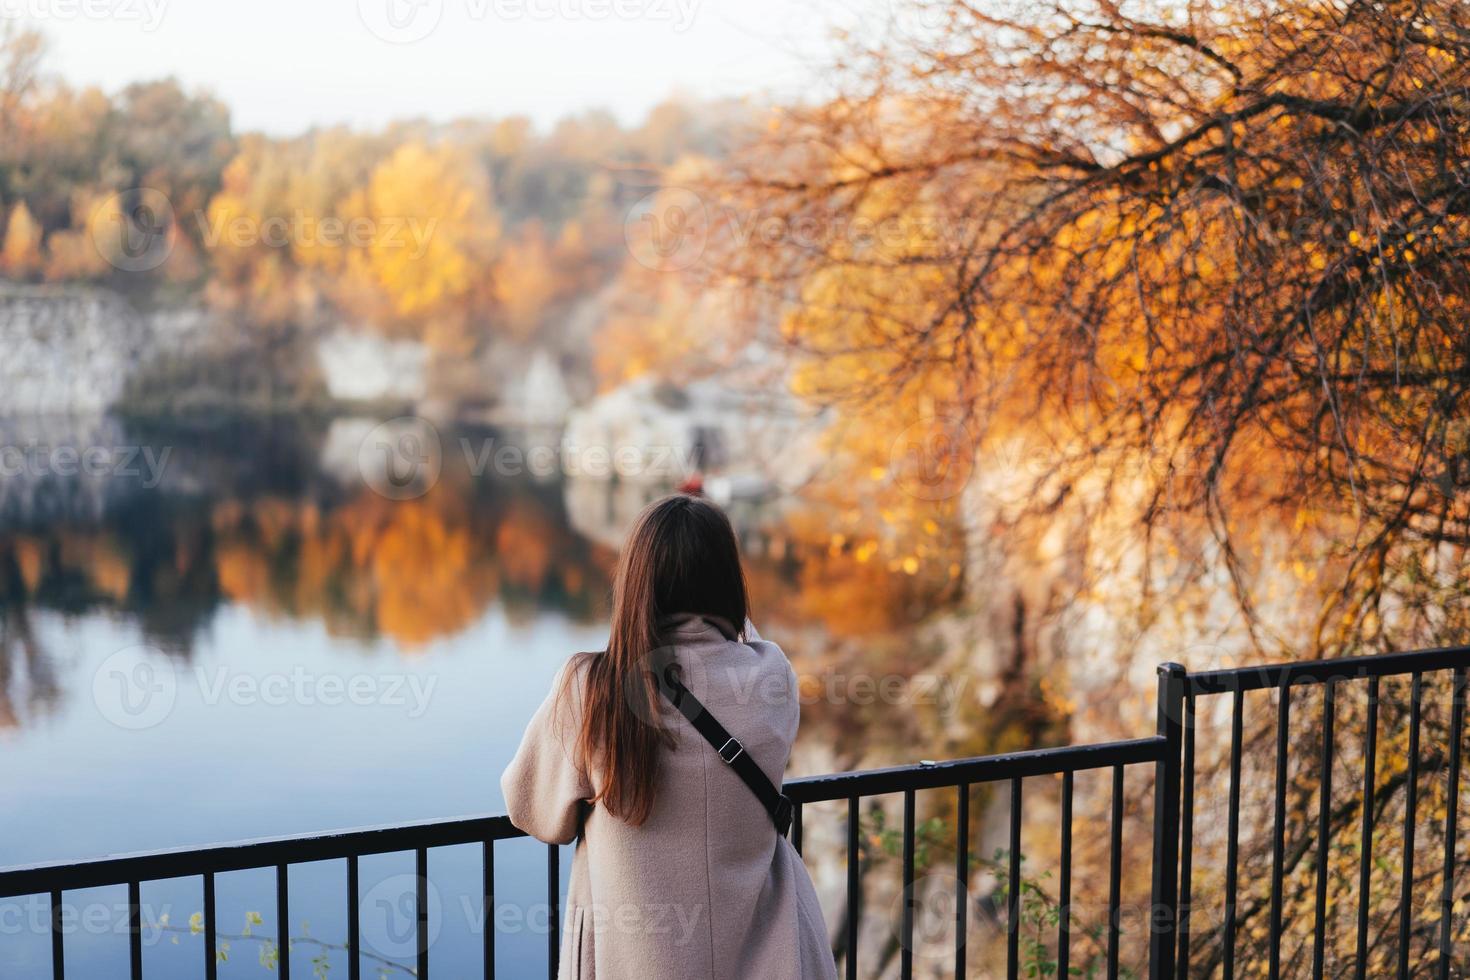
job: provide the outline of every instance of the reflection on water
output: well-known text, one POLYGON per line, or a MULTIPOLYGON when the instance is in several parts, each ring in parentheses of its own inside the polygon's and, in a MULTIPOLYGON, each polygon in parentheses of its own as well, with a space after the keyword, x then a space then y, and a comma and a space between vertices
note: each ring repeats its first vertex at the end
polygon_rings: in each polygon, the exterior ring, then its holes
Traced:
POLYGON ((318 621, 333 641, 387 641, 406 657, 420 653, 432 640, 464 631, 495 604, 516 624, 550 613, 582 624, 601 617, 613 553, 573 531, 564 509, 560 480, 478 478, 451 467, 426 495, 397 502, 377 494, 353 474, 329 475, 320 463, 328 429, 284 424, 238 423, 203 432, 127 430, 112 419, 83 427, 45 420, 11 425, 0 444, 24 448, 8 458, 0 498, 0 725, 13 728, 53 710, 61 694, 56 667, 64 652, 41 647, 32 620, 42 611, 135 625, 144 642, 186 662, 223 607, 240 604, 262 618, 318 621), (90 468, 68 462, 67 449, 79 457, 93 446, 107 449, 90 468))
MULTIPOLYGON (((53 712, 72 689, 59 665, 75 661, 75 649, 49 649, 35 627, 36 616, 55 613, 63 623, 86 622, 121 645, 129 636, 186 666, 198 645, 218 635, 221 612, 238 606, 260 621, 316 623, 333 649, 361 651, 386 644, 398 657, 421 657, 433 642, 465 633, 492 608, 514 626, 549 620, 593 627, 603 621, 616 544, 640 507, 667 488, 623 481, 567 480, 553 472, 485 466, 494 448, 524 444, 493 430, 441 434, 443 469, 428 492, 399 501, 375 492, 357 466, 357 444, 372 427, 370 420, 223 422, 205 429, 164 428, 109 420, 13 419, 0 421, 0 728, 24 727, 53 712)), ((773 507, 737 504, 731 509, 745 542, 754 595, 762 614, 834 633, 869 636, 905 613, 927 609, 914 583, 874 562, 848 560, 828 545, 830 527, 808 514, 775 516, 773 507)))

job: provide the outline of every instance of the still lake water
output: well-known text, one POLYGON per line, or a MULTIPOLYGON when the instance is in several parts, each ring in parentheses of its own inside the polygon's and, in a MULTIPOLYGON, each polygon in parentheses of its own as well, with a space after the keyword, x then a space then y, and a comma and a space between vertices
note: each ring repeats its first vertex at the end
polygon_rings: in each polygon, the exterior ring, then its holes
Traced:
MULTIPOLYGON (((8 448, 0 490, 0 866, 504 810, 497 779, 560 663, 572 652, 604 644, 608 579, 618 535, 641 501, 660 491, 474 465, 488 455, 449 450, 505 441, 494 431, 443 434, 442 472, 429 492, 409 497, 365 474, 358 452, 372 421, 232 423, 185 431, 102 420, 6 420, 0 444, 8 448)), ((341 862, 294 867, 291 875, 292 966, 297 976, 345 975, 346 898, 341 862)), ((497 847, 498 900, 511 909, 497 946, 501 975, 523 977, 545 968, 544 848, 511 841, 497 847)), ((441 977, 478 977, 478 848, 432 852, 433 967, 441 977)), ((404 976, 413 951, 401 918, 411 886, 411 854, 363 859, 364 975, 404 976)), ((145 969, 152 978, 200 976, 204 944, 188 920, 203 907, 198 880, 145 884, 145 969)), ((221 977, 270 977, 261 957, 276 929, 269 871, 219 876, 219 924, 235 937, 221 977)), ((66 939, 68 975, 101 979, 127 976, 125 891, 68 893, 78 911, 66 939)), ((45 903, 38 899, 0 901, 0 977, 50 977, 45 903)))

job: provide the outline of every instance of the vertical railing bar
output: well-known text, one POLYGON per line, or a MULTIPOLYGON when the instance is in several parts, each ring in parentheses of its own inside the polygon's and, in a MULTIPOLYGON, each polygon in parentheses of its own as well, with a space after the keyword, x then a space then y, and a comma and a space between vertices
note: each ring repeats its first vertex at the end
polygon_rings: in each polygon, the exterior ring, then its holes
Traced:
POLYGON ((1123 765, 1114 765, 1112 775, 1112 785, 1108 908, 1107 961, 1107 977, 1111 980, 1117 980, 1119 973, 1119 947, 1121 891, 1121 866, 1124 771, 1123 765))
POLYGON ((962 782, 957 788, 956 841, 955 872, 956 877, 955 942, 954 976, 961 979, 966 975, 966 962, 968 923, 969 839, 969 807, 970 785, 962 782))
POLYGON ((1239 826, 1244 693, 1240 688, 1233 691, 1229 769, 1230 767, 1227 825, 1227 845, 1222 952, 1222 980, 1234 980, 1234 963, 1238 874, 1239 826))
POLYGON ((276 876, 279 964, 280 980, 289 980, 290 974, 289 896, 288 892, 289 878, 288 865, 279 863, 276 867, 276 876))
POLYGON ((427 847, 421 846, 415 850, 415 936, 418 980, 426 980, 429 974, 428 903, 428 874, 427 847))
POLYGON ((913 893, 914 884, 915 844, 915 790, 904 790, 903 807, 902 872, 903 880, 903 901, 901 913, 900 974, 902 980, 913 980, 913 946, 915 897, 913 893))
POLYGON ((1444 840, 1443 874, 1440 905, 1440 933, 1438 975, 1441 980, 1449 980, 1453 949, 1452 930, 1457 833, 1457 809, 1462 758, 1465 703, 1466 669, 1461 667, 1454 670, 1451 697, 1450 765, 1447 788, 1444 840))
POLYGON ((215 873, 207 872, 203 875, 204 967, 206 980, 216 980, 218 969, 216 889, 215 873))
POLYGON ((556 980, 559 968, 560 936, 560 877, 559 846, 554 844, 548 844, 548 902, 549 906, 548 927, 548 980, 556 980))
POLYGON ((802 804, 794 803, 792 809, 791 841, 794 849, 799 856, 802 852, 803 837, 802 804))
POLYGON ((1178 959, 1175 974, 1181 980, 1187 979, 1190 953, 1190 918, 1192 895, 1192 861, 1194 810, 1195 718, 1196 707, 1195 696, 1191 694, 1185 700, 1182 783, 1182 832, 1179 903, 1178 959))
POLYGON ((495 973, 495 930, 494 865, 494 840, 485 840, 482 844, 482 887, 483 903, 482 907, 483 951, 483 974, 486 980, 493 980, 495 973))
POLYGON ((847 865, 846 980, 857 980, 857 957, 860 905, 861 898, 859 837, 860 829, 860 800, 858 796, 848 797, 847 865))
POLYGON ((1074 786, 1074 771, 1068 770, 1063 775, 1061 806, 1061 827, 1058 913, 1057 976, 1065 980, 1070 977, 1071 872, 1072 856, 1072 817, 1074 786))
POLYGON ((1398 975, 1401 980, 1409 978, 1411 925, 1413 890, 1415 828, 1417 813, 1417 792, 1419 736, 1422 692, 1422 673, 1416 672, 1412 674, 1407 767, 1403 841, 1403 869, 1400 900, 1398 975))
POLYGON ((1163 663, 1158 669, 1156 733, 1165 743, 1162 753, 1155 763, 1152 866, 1149 912, 1147 916, 1149 977, 1153 980, 1173 980, 1178 947, 1181 797, 1181 762, 1185 721, 1185 694, 1187 671, 1178 663, 1163 663))
POLYGON ((1021 834, 1023 799, 1023 786, 1021 778, 1012 778, 1010 782, 1010 812, 1007 903, 1007 980, 1016 980, 1019 974, 1019 952, 1021 896, 1021 834))
POLYGON ((130 974, 133 980, 142 980, 141 909, 141 890, 139 881, 134 880, 128 883, 129 948, 130 952, 130 974))
POLYGON ((1322 736, 1320 764, 1320 788, 1319 799, 1315 910, 1313 949, 1313 978, 1320 980, 1324 976, 1327 908, 1327 869, 1330 850, 1332 779, 1334 748, 1335 697, 1336 681, 1328 678, 1323 689, 1322 736))
POLYGON ((52 970, 53 980, 64 980, 65 971, 64 958, 64 947, 62 927, 63 903, 63 893, 58 889, 53 889, 50 893, 50 923, 52 970))
POLYGON ((1274 814, 1270 887, 1269 938, 1269 954, 1268 975, 1271 980, 1279 980, 1281 965, 1281 940, 1283 921, 1283 888, 1286 823, 1285 800, 1287 790, 1291 681, 1290 670, 1283 671, 1279 691, 1274 792, 1274 814))
POLYGON ((347 859, 347 881, 346 894, 347 898, 348 970, 349 980, 360 980, 361 970, 360 925, 360 876, 359 859, 357 855, 350 855, 347 859))
POLYGON ((1369 891, 1372 862, 1374 811, 1376 783, 1377 725, 1380 683, 1378 676, 1369 679, 1365 739, 1361 829, 1360 833, 1358 899, 1355 959, 1355 980, 1366 980, 1369 907, 1369 891))

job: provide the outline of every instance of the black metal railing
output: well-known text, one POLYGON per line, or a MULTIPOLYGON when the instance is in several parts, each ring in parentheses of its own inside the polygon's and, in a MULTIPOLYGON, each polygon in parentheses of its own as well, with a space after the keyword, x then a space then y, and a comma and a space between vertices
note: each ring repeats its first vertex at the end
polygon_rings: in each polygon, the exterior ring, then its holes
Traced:
MULTIPOLYGON (((1305 684, 1325 684, 1321 771, 1323 809, 1330 798, 1334 694, 1339 684, 1365 678, 1370 686, 1370 716, 1365 726, 1367 811, 1372 805, 1378 680, 1388 675, 1413 674, 1413 686, 1399 975, 1408 976, 1408 935, 1420 697, 1425 672, 1454 671, 1438 976, 1448 978, 1453 955, 1451 926, 1458 790, 1464 728, 1465 676, 1470 647, 1191 674, 1175 663, 1159 667, 1156 733, 1146 738, 794 779, 784 787, 796 806, 791 843, 802 850, 802 808, 822 802, 847 801, 844 974, 857 977, 862 895, 859 844, 861 799, 902 793, 902 870, 904 893, 899 949, 901 977, 913 976, 916 795, 920 790, 956 790, 954 976, 965 976, 969 905, 964 888, 970 876, 969 805, 972 786, 1009 783, 1010 816, 1006 898, 1007 975, 1020 974, 1021 835, 1024 778, 1051 775, 1061 778, 1056 976, 1070 976, 1073 791, 1077 772, 1111 771, 1106 973, 1118 977, 1125 771, 1129 766, 1154 765, 1151 889, 1148 924, 1150 978, 1167 980, 1188 974, 1195 775, 1195 707, 1198 698, 1233 692, 1223 947, 1225 978, 1234 976, 1243 704, 1245 692, 1305 684)), ((126 884, 131 978, 143 980, 141 883, 191 876, 203 877, 204 978, 216 980, 215 874, 274 867, 280 974, 290 978, 289 873, 291 865, 344 859, 347 879, 348 977, 360 978, 359 857, 404 851, 415 854, 415 975, 429 977, 427 855, 432 848, 479 843, 482 847, 482 951, 485 977, 495 976, 495 843, 526 836, 504 816, 482 816, 0 870, 0 898, 49 895, 53 977, 65 977, 65 947, 61 916, 65 891, 126 884)), ((1283 856, 1290 697, 1281 697, 1278 714, 1270 936, 1270 976, 1280 976, 1283 856)), ((560 851, 547 844, 548 976, 556 976, 559 955, 560 851)), ((1319 853, 1313 974, 1323 976, 1325 861, 1319 853)), ((1365 812, 1360 856, 1365 868, 1371 858, 1372 821, 1365 812)), ((1364 976, 1365 904, 1359 908, 1358 977, 1364 976)))
MULTIPOLYGON (((223 872, 274 868, 280 975, 289 980, 289 868, 294 864, 345 859, 349 931, 347 944, 349 977, 358 980, 360 968, 358 858, 392 851, 415 854, 416 976, 429 977, 426 913, 427 854, 430 848, 478 843, 483 846, 483 975, 495 977, 494 842, 526 836, 504 816, 487 816, 121 856, 81 862, 0 870, 0 898, 28 895, 50 895, 53 977, 65 976, 65 953, 59 915, 65 891, 126 883, 128 890, 128 937, 132 980, 144 977, 140 883, 189 876, 203 877, 204 978, 216 978, 215 875, 223 872)), ((967 877, 969 788, 984 783, 1009 782, 1011 797, 1008 948, 1009 976, 1018 972, 1021 781, 1028 776, 1063 776, 1063 847, 1060 878, 1063 904, 1067 903, 1071 877, 1070 808, 1074 773, 1109 768, 1113 773, 1108 945, 1109 976, 1117 977, 1124 767, 1140 764, 1166 765, 1170 740, 1157 736, 1129 741, 1049 749, 790 780, 784 788, 796 805, 791 842, 802 849, 802 806, 825 801, 848 801, 847 866, 846 975, 855 978, 859 959, 858 809, 861 798, 901 793, 903 797, 902 875, 906 892, 900 948, 902 976, 911 977, 913 958, 916 792, 954 787, 958 792, 957 873, 962 886, 967 877)), ((556 976, 558 963, 559 847, 547 844, 548 976, 556 976)), ((960 897, 955 948, 956 976, 964 975, 967 903, 960 897)), ((1063 916, 1057 939, 1063 969, 1068 961, 1069 924, 1063 916)))
POLYGON ((1470 661, 1470 646, 1432 650, 1210 671, 1185 675, 1182 824, 1177 975, 1187 977, 1189 966, 1194 809, 1195 721, 1196 699, 1232 694, 1225 876, 1220 953, 1223 980, 1235 977, 1238 912, 1241 768, 1245 695, 1251 691, 1277 691, 1268 932, 1268 976, 1273 980, 1281 976, 1287 798, 1293 687, 1318 684, 1323 690, 1315 779, 1318 803, 1314 864, 1312 976, 1319 979, 1326 973, 1328 866, 1333 767, 1336 744, 1335 716, 1339 689, 1356 681, 1366 685, 1366 716, 1363 726, 1363 764, 1355 945, 1353 975, 1360 980, 1368 976, 1370 877, 1373 861, 1378 734, 1381 679, 1406 675, 1411 678, 1409 709, 1396 972, 1401 979, 1426 964, 1410 962, 1421 716, 1425 674, 1451 671, 1450 721, 1447 742, 1446 806, 1437 957, 1433 975, 1449 980, 1454 966, 1453 917, 1459 787, 1463 753, 1466 674, 1470 661))
MULTIPOLYGON (((1016 977, 1020 972, 1021 830, 1024 804, 1022 781, 1030 776, 1061 775, 1059 906, 1069 908, 1072 872, 1071 817, 1075 773, 1109 768, 1112 774, 1107 921, 1107 976, 1118 977, 1121 894, 1124 767, 1141 764, 1168 765, 1170 738, 1157 736, 1128 741, 1019 752, 1009 754, 802 779, 787 784, 787 793, 797 805, 792 843, 801 851, 801 807, 812 803, 847 800, 847 895, 845 925, 845 976, 851 980, 857 976, 861 893, 859 877, 859 806, 862 798, 897 793, 903 796, 902 849, 903 900, 899 948, 901 977, 912 977, 914 952, 916 792, 929 789, 956 788, 956 894, 953 960, 955 977, 966 976, 968 905, 965 884, 969 878, 968 804, 972 785, 1002 782, 1009 783, 1010 814, 1007 859, 1007 976, 1016 977)), ((1069 976, 1071 918, 1061 914, 1057 927, 1058 976, 1069 976)), ((1156 891, 1152 901, 1173 905, 1171 896, 1156 891)))

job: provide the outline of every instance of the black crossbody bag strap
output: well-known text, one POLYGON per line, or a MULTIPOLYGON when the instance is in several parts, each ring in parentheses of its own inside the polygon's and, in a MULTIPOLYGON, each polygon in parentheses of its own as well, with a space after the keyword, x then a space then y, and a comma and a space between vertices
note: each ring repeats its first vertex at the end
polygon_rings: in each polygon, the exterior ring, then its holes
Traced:
POLYGON ((666 669, 658 674, 660 690, 715 750, 720 759, 732 768, 767 810, 779 835, 785 838, 792 823, 794 808, 792 801, 779 791, 742 746, 670 670, 666 669))

